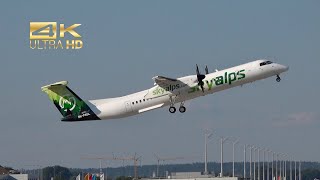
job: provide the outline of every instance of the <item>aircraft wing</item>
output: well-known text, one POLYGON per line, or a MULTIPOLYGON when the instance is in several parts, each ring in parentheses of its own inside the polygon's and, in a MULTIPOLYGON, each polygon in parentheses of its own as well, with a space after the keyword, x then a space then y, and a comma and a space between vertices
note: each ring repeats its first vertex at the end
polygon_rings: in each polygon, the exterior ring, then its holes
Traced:
POLYGON ((155 84, 159 85, 161 87, 166 87, 170 85, 176 84, 177 80, 177 79, 170 78, 162 76, 156 76, 152 78, 155 82, 155 84))

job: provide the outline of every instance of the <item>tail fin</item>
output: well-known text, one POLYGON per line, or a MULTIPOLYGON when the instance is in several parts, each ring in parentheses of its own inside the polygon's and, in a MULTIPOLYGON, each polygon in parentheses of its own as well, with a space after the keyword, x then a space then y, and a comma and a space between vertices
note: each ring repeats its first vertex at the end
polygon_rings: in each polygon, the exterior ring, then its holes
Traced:
POLYGON ((96 116, 96 115, 84 101, 78 96, 67 86, 68 82, 66 81, 62 81, 56 83, 45 86, 41 88, 49 97, 63 116, 62 121, 72 121, 93 120, 99 120, 100 118, 96 116))

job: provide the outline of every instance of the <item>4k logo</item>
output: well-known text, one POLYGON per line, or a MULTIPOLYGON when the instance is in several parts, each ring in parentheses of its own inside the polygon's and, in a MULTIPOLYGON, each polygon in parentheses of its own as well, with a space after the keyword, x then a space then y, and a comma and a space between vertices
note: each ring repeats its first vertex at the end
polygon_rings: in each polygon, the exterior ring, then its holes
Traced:
POLYGON ((33 49, 80 49, 83 47, 83 43, 81 39, 81 35, 74 30, 82 24, 74 24, 70 26, 66 27, 65 26, 64 24, 59 24, 59 26, 57 26, 57 22, 30 22, 30 48, 33 49), (68 32, 73 38, 74 39, 68 39, 64 40, 65 37, 68 32))

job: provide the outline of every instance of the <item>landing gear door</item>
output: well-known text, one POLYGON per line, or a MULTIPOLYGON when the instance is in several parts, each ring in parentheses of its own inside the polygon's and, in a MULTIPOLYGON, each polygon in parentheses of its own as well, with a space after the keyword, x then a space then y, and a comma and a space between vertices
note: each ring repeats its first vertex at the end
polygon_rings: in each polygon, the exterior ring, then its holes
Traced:
POLYGON ((125 104, 126 112, 132 112, 132 108, 131 103, 130 101, 126 101, 125 104))

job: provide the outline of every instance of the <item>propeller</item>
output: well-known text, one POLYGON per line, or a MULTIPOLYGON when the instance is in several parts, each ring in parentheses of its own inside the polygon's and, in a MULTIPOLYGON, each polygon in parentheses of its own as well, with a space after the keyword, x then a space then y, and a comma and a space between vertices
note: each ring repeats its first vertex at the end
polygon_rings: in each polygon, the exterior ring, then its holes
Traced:
POLYGON ((206 74, 209 74, 208 67, 206 65, 205 70, 206 74))
MULTIPOLYGON (((201 88, 204 93, 204 82, 202 81, 205 77, 205 75, 201 74, 199 70, 197 63, 196 66, 196 70, 197 76, 198 84, 201 88)), ((207 72, 207 67, 206 70, 207 72)))

